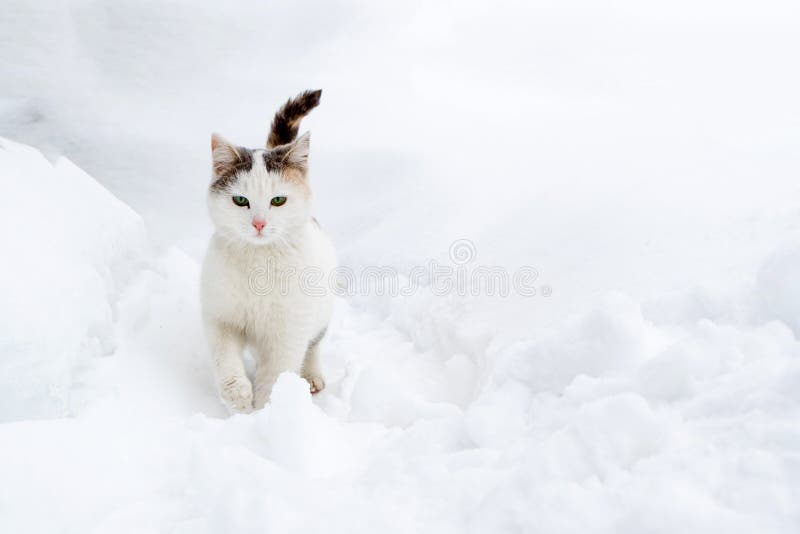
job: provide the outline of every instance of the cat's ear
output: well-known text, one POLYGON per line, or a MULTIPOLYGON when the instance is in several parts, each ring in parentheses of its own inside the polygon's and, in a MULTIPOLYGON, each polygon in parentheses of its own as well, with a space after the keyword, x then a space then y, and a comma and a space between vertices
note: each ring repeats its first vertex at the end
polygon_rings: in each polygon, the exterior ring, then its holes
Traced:
POLYGON ((269 152, 269 157, 267 163, 267 168, 284 172, 289 171, 293 171, 298 172, 304 175, 307 171, 308 159, 310 144, 310 133, 306 133, 289 143, 278 146, 269 152))
POLYGON ((217 179, 231 176, 244 165, 249 158, 252 162, 252 158, 251 154, 234 145, 218 134, 213 133, 211 137, 211 143, 214 177, 217 179))
POLYGON ((290 149, 286 161, 287 165, 298 168, 307 169, 308 158, 310 149, 310 132, 306 132, 299 137, 289 145, 290 149))

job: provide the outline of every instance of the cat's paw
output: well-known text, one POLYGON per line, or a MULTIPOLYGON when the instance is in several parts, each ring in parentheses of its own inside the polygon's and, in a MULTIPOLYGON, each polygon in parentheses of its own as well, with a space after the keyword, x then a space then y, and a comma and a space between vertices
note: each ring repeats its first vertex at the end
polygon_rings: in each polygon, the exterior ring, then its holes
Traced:
POLYGON ((240 413, 250 413, 253 409, 253 393, 250 381, 245 376, 231 376, 220 381, 220 394, 224 402, 232 411, 240 413))
POLYGON ((308 381, 310 388, 310 392, 313 394, 319 393, 321 391, 325 388, 325 383, 324 379, 321 374, 313 373, 315 374, 308 374, 303 377, 308 381))

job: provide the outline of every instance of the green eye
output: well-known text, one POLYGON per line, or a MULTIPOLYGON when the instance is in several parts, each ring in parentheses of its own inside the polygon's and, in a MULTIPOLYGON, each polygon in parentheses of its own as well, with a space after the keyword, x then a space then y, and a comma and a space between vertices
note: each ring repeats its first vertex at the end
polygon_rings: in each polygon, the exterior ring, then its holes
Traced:
POLYGON ((232 199, 233 203, 237 205, 238 206, 245 207, 245 206, 249 207, 249 202, 247 198, 243 196, 233 196, 232 199))
POLYGON ((278 197, 273 197, 271 200, 271 205, 274 206, 281 206, 286 203, 287 199, 287 197, 283 196, 276 196, 278 197))

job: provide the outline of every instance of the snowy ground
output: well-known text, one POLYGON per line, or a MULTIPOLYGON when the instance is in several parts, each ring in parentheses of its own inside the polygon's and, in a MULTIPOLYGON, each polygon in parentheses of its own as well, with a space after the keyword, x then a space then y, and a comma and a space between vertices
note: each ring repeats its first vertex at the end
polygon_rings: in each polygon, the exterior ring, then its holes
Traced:
POLYGON ((5 1, 0 14, 0 250, 0 532, 127 533, 322 532, 543 532, 799 532, 800 528, 800 163, 800 72, 794 66, 800 43, 800 9, 795 2, 675 2, 658 6, 635 2, 413 3, 302 2, 279 8, 238 3, 5 1), (216 398, 199 321, 198 267, 210 229, 203 202, 209 171, 208 137, 215 130, 242 144, 260 146, 275 107, 292 93, 322 86, 323 103, 304 124, 312 131, 312 176, 318 217, 336 240, 342 263, 358 273, 373 265, 405 274, 432 261, 469 270, 496 265, 511 273, 536 267, 535 296, 441 295, 425 284, 406 296, 382 296, 369 291, 340 300, 322 355, 329 387, 313 399, 301 379, 285 374, 276 385, 271 405, 259 413, 229 417, 216 398), (465 263, 454 262, 454 241, 476 254, 465 263))

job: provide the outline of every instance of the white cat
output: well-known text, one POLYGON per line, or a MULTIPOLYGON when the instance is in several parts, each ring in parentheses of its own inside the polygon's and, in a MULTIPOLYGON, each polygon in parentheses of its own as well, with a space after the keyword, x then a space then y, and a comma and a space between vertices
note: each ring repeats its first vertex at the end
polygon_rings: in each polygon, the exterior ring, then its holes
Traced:
POLYGON ((202 303, 204 322, 216 370, 220 395, 231 410, 243 412, 262 408, 268 400, 273 385, 279 374, 285 371, 297 372, 307 379, 313 394, 325 387, 320 367, 318 349, 331 315, 333 296, 322 281, 313 291, 304 286, 302 272, 314 269, 325 282, 336 265, 334 246, 311 216, 311 190, 308 179, 309 133, 297 137, 299 123, 319 102, 321 91, 306 91, 285 104, 275 115, 265 149, 249 149, 233 145, 216 134, 212 135, 213 176, 208 195, 209 212, 215 227, 204 262, 202 276, 202 303), (247 346, 251 349, 257 365, 252 386, 243 365, 242 353, 247 346))

